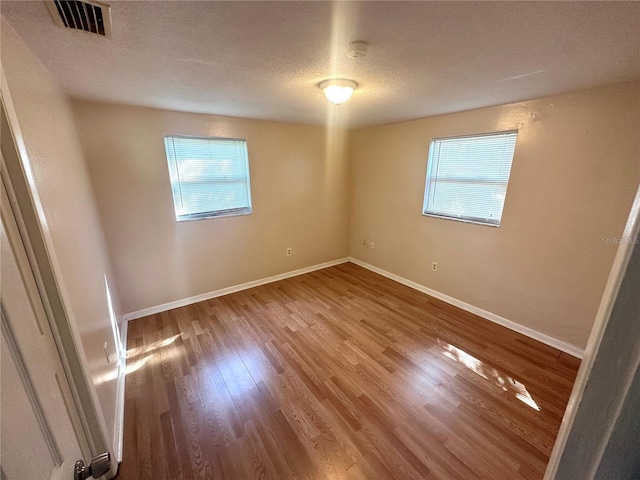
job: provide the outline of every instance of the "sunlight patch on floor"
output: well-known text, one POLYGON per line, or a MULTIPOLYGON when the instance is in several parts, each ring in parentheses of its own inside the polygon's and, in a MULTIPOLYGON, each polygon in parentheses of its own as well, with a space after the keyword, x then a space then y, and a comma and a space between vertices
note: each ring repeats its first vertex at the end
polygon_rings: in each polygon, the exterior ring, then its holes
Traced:
POLYGON ((177 334, 173 336, 162 340, 156 341, 149 345, 141 347, 135 347, 128 350, 126 356, 129 360, 145 354, 150 353, 156 350, 170 345, 175 342, 179 336, 181 335, 177 334))
POLYGON ((504 376, 494 368, 484 364, 482 361, 453 345, 438 339, 438 343, 443 350, 444 355, 461 364, 480 376, 492 382, 506 392, 512 392, 517 399, 536 411, 540 411, 540 408, 530 395, 525 385, 509 376, 504 376))

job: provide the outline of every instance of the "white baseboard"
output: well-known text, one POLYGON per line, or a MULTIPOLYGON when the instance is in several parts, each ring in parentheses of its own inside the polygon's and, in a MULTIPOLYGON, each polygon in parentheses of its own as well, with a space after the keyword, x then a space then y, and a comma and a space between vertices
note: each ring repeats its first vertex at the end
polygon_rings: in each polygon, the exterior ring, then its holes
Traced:
POLYGON ((276 275, 221 289, 152 307, 132 312, 124 315, 124 323, 142 317, 193 304, 202 301, 248 289, 311 272, 340 264, 349 262, 349 258, 345 257, 331 261, 276 275))
POLYGON ((124 415, 125 401, 126 356, 126 352, 128 324, 124 316, 120 333, 123 350, 122 356, 118 360, 118 368, 116 408, 115 416, 114 441, 113 450, 115 454, 117 463, 121 463, 123 458, 124 415))
POLYGON ((584 354, 584 350, 570 344, 517 323, 485 310, 462 301, 387 271, 352 257, 348 261, 426 294, 505 327, 578 358, 582 359, 584 354))
MULTIPOLYGON (((206 300, 229 294, 318 270, 350 261, 355 264, 407 286, 505 327, 578 358, 583 359, 584 350, 548 335, 524 326, 500 316, 412 281, 352 257, 347 257, 339 259, 241 284, 198 295, 129 313, 124 315, 123 332, 124 341, 126 346, 126 326, 128 321, 206 300)), ((124 379, 123 377, 122 394, 124 395, 124 379)), ((122 408, 124 411, 124 396, 122 408)))

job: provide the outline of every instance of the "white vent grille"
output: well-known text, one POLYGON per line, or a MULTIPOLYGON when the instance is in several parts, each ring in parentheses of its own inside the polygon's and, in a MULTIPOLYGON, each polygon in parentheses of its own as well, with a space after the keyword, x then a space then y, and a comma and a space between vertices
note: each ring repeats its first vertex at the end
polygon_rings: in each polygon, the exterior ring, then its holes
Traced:
POLYGON ((83 31, 107 37, 111 37, 111 19, 110 6, 99 2, 91 1, 67 0, 48 0, 46 3, 56 24, 61 27, 83 31))

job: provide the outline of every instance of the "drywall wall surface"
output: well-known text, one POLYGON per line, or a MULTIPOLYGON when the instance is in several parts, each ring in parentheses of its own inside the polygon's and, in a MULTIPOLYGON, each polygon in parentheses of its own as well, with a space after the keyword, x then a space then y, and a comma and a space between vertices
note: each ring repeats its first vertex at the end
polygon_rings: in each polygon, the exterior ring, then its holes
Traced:
MULTIPOLYGON (((95 388, 99 412, 103 415, 105 434, 109 445, 113 445, 115 424, 117 361, 115 344, 105 283, 105 277, 110 285, 114 315, 121 320, 122 312, 89 176, 82 151, 72 110, 66 96, 52 80, 45 68, 27 48, 13 29, 2 19, 0 56, 9 91, 2 94, 10 96, 17 119, 19 133, 26 149, 27 157, 22 159, 31 171, 30 183, 40 200, 42 209, 42 227, 57 278, 60 284, 66 308, 81 356, 86 362, 85 369, 95 388), (108 364, 103 346, 106 341, 112 355, 108 364)), ((3 138, 3 142, 12 140, 3 138)))
POLYGON ((640 449, 640 412, 640 369, 638 369, 626 397, 619 416, 617 420, 595 476, 596 480, 634 480, 640 478, 640 457, 638 453, 640 449))
POLYGON ((355 130, 351 136, 352 172, 350 256, 580 348, 585 346, 629 211, 640 180, 640 84, 633 83, 413 121, 355 130), (422 211, 429 146, 432 138, 508 130, 519 130, 516 148, 501 226, 497 228, 423 216, 422 211), (360 244, 362 240, 375 241, 375 251, 360 244), (438 262, 437 273, 431 270, 432 261, 438 262))
POLYGON ((133 312, 344 257, 348 250, 349 202, 349 164, 345 151, 347 138, 341 129, 167 111, 136 107, 73 101, 84 149, 95 188, 97 200, 125 311, 133 312), (176 222, 164 144, 165 134, 242 138, 247 139, 253 212, 249 215, 176 222), (293 248, 293 256, 286 257, 287 247, 293 248))

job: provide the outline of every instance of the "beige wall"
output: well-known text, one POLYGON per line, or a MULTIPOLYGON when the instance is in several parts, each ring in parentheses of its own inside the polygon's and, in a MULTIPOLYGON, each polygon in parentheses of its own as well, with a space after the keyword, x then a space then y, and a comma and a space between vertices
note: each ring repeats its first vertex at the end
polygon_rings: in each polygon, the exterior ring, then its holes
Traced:
POLYGON ((132 312, 347 256, 349 216, 349 182, 348 159, 336 138, 340 133, 322 127, 174 112, 134 107, 74 101, 74 105, 85 153, 89 166, 125 312, 132 312), (176 223, 163 140, 164 134, 179 134, 247 138, 253 211, 250 215, 181 222, 176 223), (294 256, 286 257, 286 247, 293 247, 294 256))
POLYGON ((616 250, 616 244, 603 244, 603 237, 620 238, 640 177, 640 84, 628 84, 513 104, 358 130, 352 133, 352 201, 349 255, 395 274, 581 348, 585 346, 616 250), (520 129, 501 227, 495 228, 421 216, 429 145, 431 138, 512 129, 520 129), (376 248, 372 250, 359 245, 363 239, 374 240, 376 248), (438 272, 431 272, 431 261, 438 261, 438 272))
POLYGON ((74 116, 66 97, 53 81, 44 67, 27 48, 12 28, 2 19, 0 56, 9 91, 3 91, 4 100, 12 102, 18 121, 16 134, 20 134, 28 156, 23 159, 30 167, 33 174, 33 185, 42 205, 44 233, 62 290, 65 303, 81 354, 86 359, 87 375, 92 379, 107 435, 107 442, 113 445, 116 401, 117 359, 113 356, 110 365, 106 361, 102 343, 107 342, 112 353, 116 351, 110 319, 105 287, 105 274, 109 281, 116 314, 121 317, 121 311, 90 179, 78 137, 74 116))
POLYGON ((583 349, 617 246, 603 243, 603 237, 619 238, 640 178, 640 151, 636 135, 639 127, 639 84, 628 84, 485 109, 353 131, 350 144, 351 170, 340 147, 327 148, 329 132, 320 127, 183 113, 79 101, 73 103, 126 313, 343 257, 348 255, 583 349), (428 147, 432 137, 511 129, 520 129, 502 227, 493 228, 421 216, 428 147), (254 211, 253 215, 175 223, 163 142, 166 133, 248 138, 254 211), (361 239, 376 241, 375 251, 361 246, 361 239), (431 261, 439 262, 438 273, 430 272, 431 261), (293 246, 295 256, 287 258, 284 251, 293 246))

